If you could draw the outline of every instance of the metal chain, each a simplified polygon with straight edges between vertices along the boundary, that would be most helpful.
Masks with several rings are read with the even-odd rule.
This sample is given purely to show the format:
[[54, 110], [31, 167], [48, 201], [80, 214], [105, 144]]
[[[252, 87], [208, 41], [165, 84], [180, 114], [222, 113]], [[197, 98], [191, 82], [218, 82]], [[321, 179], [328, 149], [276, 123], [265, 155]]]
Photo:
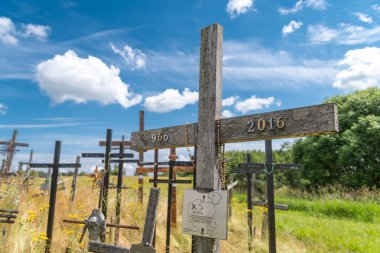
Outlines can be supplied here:
[[275, 163], [272, 163], [272, 166], [271, 171], [268, 171], [265, 162], [264, 165], [264, 171], [269, 175], [273, 173], [275, 165]]
[[185, 142], [186, 146], [189, 156], [191, 162], [193, 166], [193, 168], [197, 168], [196, 167], [194, 160], [194, 156], [192, 155], [191, 154], [188, 143], [188, 127], [189, 123], [185, 123]]
[[224, 191], [226, 186], [225, 180], [226, 178], [226, 168], [225, 149], [225, 145], [226, 144], [222, 143], [221, 136], [221, 118], [220, 118], [216, 120], [216, 127], [217, 147], [218, 161], [217, 168], [222, 190], [223, 189]]

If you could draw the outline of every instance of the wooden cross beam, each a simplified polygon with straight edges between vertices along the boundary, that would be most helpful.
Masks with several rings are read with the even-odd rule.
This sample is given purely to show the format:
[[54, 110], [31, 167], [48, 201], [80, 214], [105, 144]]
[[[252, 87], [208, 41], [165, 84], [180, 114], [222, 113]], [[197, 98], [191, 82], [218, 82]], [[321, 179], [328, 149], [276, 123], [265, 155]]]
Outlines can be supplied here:
[[0, 223], [14, 224], [15, 222], [16, 217], [17, 219], [17, 214], [20, 212], [16, 210], [10, 210], [0, 209]]
[[0, 141], [0, 145], [5, 145], [6, 147], [4, 151], [6, 152], [6, 157], [3, 170], [2, 172], [4, 173], [8, 173], [10, 171], [12, 162], [13, 160], [14, 154], [16, 150], [14, 149], [17, 147], [29, 147], [29, 144], [25, 143], [20, 143], [16, 142], [17, 132], [18, 134], [17, 130], [14, 130], [13, 132], [12, 139], [8, 141]]
[[[223, 37], [223, 29], [218, 23], [205, 28], [201, 32], [199, 91], [198, 123], [137, 132], [132, 133], [131, 140], [131, 149], [139, 151], [175, 147], [197, 146], [197, 156], [196, 189], [211, 189], [216, 190], [220, 189], [217, 166], [218, 160], [217, 148], [215, 144], [219, 141], [225, 143], [244, 142], [260, 140], [267, 140], [314, 135], [331, 134], [338, 132], [338, 118], [337, 109], [334, 104], [326, 104], [250, 115], [220, 120], [220, 139], [216, 135], [216, 121], [220, 119], [222, 106], [222, 71], [223, 55], [222, 51]], [[194, 251], [198, 253], [204, 253], [219, 252], [219, 242], [214, 239], [195, 236]], [[276, 253], [275, 247], [271, 244], [269, 253]], [[273, 203], [268, 199], [268, 208], [273, 210]], [[268, 153], [267, 164], [272, 164], [271, 158]]]
[[51, 245], [53, 237], [53, 229], [54, 223], [55, 207], [56, 199], [57, 185], [59, 168], [79, 168], [82, 166], [76, 163], [72, 164], [64, 163], [60, 163], [61, 141], [56, 141], [55, 143], [54, 158], [53, 163], [46, 164], [46, 163], [29, 163], [30, 168], [52, 168], [53, 170], [51, 182], [50, 196], [49, 205], [48, 219], [47, 224], [47, 230], [46, 234], [48, 239], [46, 245], [45, 252], [50, 252]]
[[159, 201], [160, 189], [156, 188], [151, 188], [149, 196], [149, 199], [147, 208], [145, 221], [143, 235], [141, 243], [132, 245], [131, 249], [129, 249], [118, 246], [107, 244], [95, 241], [90, 241], [88, 248], [89, 252], [102, 253], [143, 253], [141, 252], [148, 253], [156, 253], [156, 250], [152, 246], [153, 240], [156, 221], [158, 204]]

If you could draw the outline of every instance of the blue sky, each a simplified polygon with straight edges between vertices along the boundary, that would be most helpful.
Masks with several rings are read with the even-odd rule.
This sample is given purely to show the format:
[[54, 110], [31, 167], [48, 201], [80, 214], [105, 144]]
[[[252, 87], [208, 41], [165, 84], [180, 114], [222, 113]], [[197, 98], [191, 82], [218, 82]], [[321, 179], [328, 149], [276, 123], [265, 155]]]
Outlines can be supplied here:
[[[149, 1], [21, 1], [2, 1], [0, 10], [0, 140], [10, 139], [13, 129], [19, 129], [19, 141], [28, 142], [35, 151], [35, 161], [52, 161], [54, 140], [63, 140], [62, 161], [71, 162], [80, 152], [103, 151], [96, 145], [100, 139], [104, 139], [107, 128], [113, 128], [113, 139], [120, 139], [123, 133], [129, 140], [131, 132], [138, 130], [138, 111], [145, 109], [145, 128], [149, 129], [197, 121], [198, 78], [200, 29], [216, 22], [224, 26], [223, 116], [227, 117], [318, 104], [328, 97], [380, 85], [380, 4], [375, 1], [292, 0], [282, 1], [267, 0]], [[262, 142], [228, 145], [227, 149], [241, 149], [262, 148]], [[29, 149], [23, 149], [15, 157], [14, 167], [18, 161], [27, 159]], [[160, 158], [165, 159], [168, 151], [161, 151]], [[85, 162], [86, 167], [92, 166], [96, 160]], [[275, 141], [274, 145], [277, 149], [283, 141]], [[185, 150], [179, 150], [182, 156], [187, 157]], [[153, 156], [148, 152], [147, 161]]]

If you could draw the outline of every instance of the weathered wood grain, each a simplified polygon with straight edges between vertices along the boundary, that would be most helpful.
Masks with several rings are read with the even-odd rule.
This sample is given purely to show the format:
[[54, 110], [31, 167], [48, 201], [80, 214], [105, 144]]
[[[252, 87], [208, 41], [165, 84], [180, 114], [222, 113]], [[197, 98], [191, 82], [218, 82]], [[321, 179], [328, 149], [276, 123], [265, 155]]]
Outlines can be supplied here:
[[[223, 27], [218, 24], [214, 24], [201, 30], [201, 36], [200, 63], [199, 86], [198, 126], [198, 134], [202, 137], [197, 139], [197, 161], [196, 188], [211, 189], [219, 190], [220, 188], [218, 181], [217, 163], [216, 136], [215, 132], [216, 126], [216, 120], [220, 118], [222, 106], [222, 72], [223, 54], [222, 50], [223, 38]], [[204, 253], [219, 252], [220, 245], [219, 240], [204, 237], [194, 236], [195, 253]], [[191, 134], [194, 143], [194, 136], [189, 131], [189, 138]]]
[[238, 185], [238, 181], [236, 181], [232, 183], [227, 186], [227, 190], [229, 191], [234, 188], [234, 187]]
[[142, 239], [142, 243], [145, 245], [146, 244], [152, 245], [153, 242], [154, 230], [156, 222], [157, 215], [157, 211], [160, 194], [160, 189], [158, 188], [151, 188], [149, 197], [148, 206], [146, 213], [146, 215], [144, 227]]
[[130, 251], [129, 249], [118, 246], [113, 245], [99, 242], [97, 241], [92, 241], [92, 239], [89, 243], [88, 250], [89, 252], [100, 253], [129, 253]]
[[[335, 104], [330, 103], [326, 104], [270, 112], [231, 118], [221, 120], [221, 133], [222, 141], [226, 143], [254, 141], [259, 140], [300, 137], [314, 135], [333, 134], [339, 132], [338, 121], [337, 108]], [[131, 149], [136, 150], [149, 150], [155, 148], [186, 147], [185, 136], [185, 125], [177, 126], [132, 133], [132, 142]], [[188, 145], [193, 147], [195, 142], [194, 137], [194, 132], [197, 128], [197, 124], [188, 124]], [[156, 142], [152, 142], [151, 136], [156, 133], [167, 132], [169, 133], [168, 141]], [[262, 131], [257, 130], [257, 125], [259, 120], [265, 120], [266, 128]], [[283, 118], [284, 126], [281, 130], [277, 128], [276, 123], [279, 118]], [[247, 123], [250, 121], [255, 121], [254, 132], [248, 132], [250, 125]], [[273, 119], [273, 129], [269, 131], [269, 119]], [[208, 120], [211, 124], [212, 121], [210, 117]]]

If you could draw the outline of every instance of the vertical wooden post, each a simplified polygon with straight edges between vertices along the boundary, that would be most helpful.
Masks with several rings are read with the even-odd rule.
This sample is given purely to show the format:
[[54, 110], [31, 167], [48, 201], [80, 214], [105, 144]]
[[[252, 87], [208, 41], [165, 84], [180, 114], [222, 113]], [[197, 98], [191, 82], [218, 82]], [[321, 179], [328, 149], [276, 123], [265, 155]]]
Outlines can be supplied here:
[[[172, 194], [173, 184], [171, 183], [169, 183], [168, 187], [168, 194], [167, 219], [166, 238], [166, 253], [170, 253], [170, 244], [171, 226], [171, 218], [172, 200]], [[173, 180], [173, 166], [174, 162], [175, 161], [171, 160], [169, 162], [169, 182], [172, 180]]]
[[33, 157], [33, 151], [34, 153], [33, 148], [30, 152], [29, 162], [26, 170], [26, 182], [23, 183], [26, 183], [26, 191], [28, 195], [29, 187], [29, 183], [30, 169], [30, 165], [32, 161]]
[[76, 188], [77, 178], [79, 168], [78, 167], [80, 162], [80, 156], [77, 156], [76, 159], [76, 164], [78, 164], [78, 166], [75, 167], [74, 172], [72, 184], [71, 189], [72, 192], [71, 201], [70, 203], [73, 204], [74, 202]]
[[[140, 203], [143, 203], [143, 183], [144, 185], [143, 178], [143, 174], [139, 174], [138, 177], [138, 182], [139, 186], [138, 191], [138, 195]], [[140, 110], [139, 117], [139, 131], [144, 131], [144, 111], [142, 110]], [[140, 150], [142, 151], [139, 151], [139, 161], [140, 163], [144, 161], [144, 151]], [[140, 166], [139, 164], [139, 167], [143, 167], [142, 165]]]
[[[153, 187], [156, 188], [158, 187], [157, 181], [158, 177], [158, 163], [159, 157], [158, 159], [159, 154], [159, 150], [157, 149], [156, 149], [154, 151], [154, 183]], [[153, 243], [153, 247], [155, 247], [156, 243], [156, 226], [154, 229]]]
[[[173, 227], [177, 227], [177, 213], [176, 190], [176, 184], [173, 184], [172, 192], [171, 207], [172, 207], [171, 212], [171, 226]], [[177, 157], [176, 156], [176, 148], [170, 148], [170, 154], [169, 159], [175, 161], [176, 161]], [[173, 180], [176, 180], [176, 172], [174, 169], [173, 174]]]
[[[253, 232], [252, 228], [253, 224], [253, 217], [252, 198], [252, 176], [251, 172], [246, 174], [247, 178], [247, 208], [248, 228], [248, 248], [250, 252], [252, 249], [252, 244]], [[246, 161], [247, 163], [251, 163], [251, 154], [247, 153], [249, 154], [246, 154]]]
[[102, 211], [103, 214], [105, 218], [107, 218], [108, 200], [109, 176], [110, 178], [110, 159], [111, 147], [112, 135], [112, 131], [111, 129], [107, 129], [106, 147], [105, 152], [104, 174], [103, 191]]
[[[123, 166], [124, 164], [122, 160], [123, 159], [124, 149], [124, 134], [122, 137], [122, 140], [119, 147], [119, 152], [120, 156], [119, 159], [120, 159], [118, 171], [117, 185], [116, 202], [116, 224], [120, 224], [121, 201], [121, 190], [123, 179]], [[115, 229], [115, 242], [114, 240], [115, 245], [118, 245], [119, 241], [119, 229], [117, 226]]]
[[[216, 128], [216, 119], [220, 118], [222, 105], [222, 53], [223, 31], [222, 25], [215, 24], [201, 30], [200, 66], [199, 89], [198, 131], [197, 156], [197, 171], [196, 180], [197, 182], [196, 189], [218, 189], [218, 180], [217, 161], [216, 136], [215, 132]], [[204, 253], [219, 252], [219, 240], [203, 237], [195, 236], [195, 252], [200, 253]]]
[[[268, 218], [269, 240], [269, 253], [276, 253], [276, 244], [275, 223], [275, 216], [274, 195], [273, 173], [273, 172], [272, 168], [267, 168], [267, 170], [271, 171], [271, 173], [267, 173], [267, 188]], [[272, 140], [265, 140], [265, 146], [266, 164], [271, 164], [273, 163], [272, 152]]]
[[4, 169], [4, 172], [7, 173], [10, 171], [11, 167], [11, 166], [13, 159], [15, 148], [17, 133], [18, 133], [16, 129], [15, 131], [14, 129], [11, 142], [8, 144], [8, 148], [6, 161], [6, 165]]
[[53, 235], [54, 220], [55, 208], [56, 198], [57, 186], [59, 167], [61, 148], [61, 141], [56, 141], [55, 144], [53, 170], [51, 182], [50, 197], [49, 204], [49, 208], [47, 226], [47, 237], [48, 239], [46, 243], [47, 243], [45, 250], [46, 253], [50, 252]]

